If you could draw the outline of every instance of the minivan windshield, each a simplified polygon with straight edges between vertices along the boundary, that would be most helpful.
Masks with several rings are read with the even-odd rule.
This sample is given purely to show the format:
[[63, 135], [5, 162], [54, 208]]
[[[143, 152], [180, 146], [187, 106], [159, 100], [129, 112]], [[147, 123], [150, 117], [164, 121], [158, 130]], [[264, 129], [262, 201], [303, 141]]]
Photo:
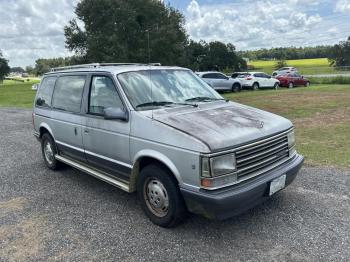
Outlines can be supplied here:
[[148, 70], [127, 72], [118, 74], [118, 79], [128, 98], [131, 103], [136, 110], [148, 110], [165, 106], [188, 105], [193, 106], [199, 102], [209, 102], [217, 100], [225, 100], [220, 95], [207, 84], [198, 78], [195, 74], [188, 70], [161, 69], [157, 70]]

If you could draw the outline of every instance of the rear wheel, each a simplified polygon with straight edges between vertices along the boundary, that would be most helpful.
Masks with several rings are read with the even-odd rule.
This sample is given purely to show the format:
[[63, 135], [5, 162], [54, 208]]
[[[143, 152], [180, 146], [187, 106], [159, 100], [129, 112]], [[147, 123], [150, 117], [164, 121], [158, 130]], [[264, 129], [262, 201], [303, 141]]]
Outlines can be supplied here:
[[288, 88], [294, 88], [294, 85], [291, 81], [288, 85]]
[[55, 157], [55, 156], [57, 153], [56, 145], [53, 139], [50, 134], [46, 133], [42, 136], [41, 141], [42, 154], [46, 165], [49, 169], [55, 170], [59, 168], [60, 166], [60, 162], [57, 161]]
[[232, 92], [240, 92], [241, 91], [241, 87], [238, 83], [234, 83], [236, 84], [233, 84], [232, 88]]
[[259, 88], [259, 84], [258, 83], [254, 83], [252, 87], [253, 90], [258, 90]]
[[159, 165], [152, 164], [142, 169], [137, 185], [138, 196], [144, 211], [149, 218], [153, 223], [163, 227], [173, 227], [183, 221], [187, 213], [186, 207], [178, 186], [178, 183], [169, 171]]
[[280, 84], [276, 83], [274, 85], [274, 89], [277, 90], [278, 90], [280, 86], [278, 85]]
[[306, 82], [305, 87], [310, 87], [310, 82]]

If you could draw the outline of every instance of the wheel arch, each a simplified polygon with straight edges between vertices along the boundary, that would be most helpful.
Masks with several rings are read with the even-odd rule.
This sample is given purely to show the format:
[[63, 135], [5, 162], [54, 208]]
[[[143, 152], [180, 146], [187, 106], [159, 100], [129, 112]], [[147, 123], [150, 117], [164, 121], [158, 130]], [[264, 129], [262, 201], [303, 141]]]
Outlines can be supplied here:
[[143, 150], [136, 154], [133, 162], [134, 164], [131, 172], [129, 188], [130, 192], [132, 192], [136, 191], [136, 186], [137, 180], [139, 176], [140, 171], [146, 166], [152, 164], [156, 164], [160, 165], [168, 170], [174, 177], [177, 180], [178, 184], [182, 184], [183, 182], [179, 172], [175, 165], [168, 157], [161, 153], [153, 150]]
[[41, 123], [43, 124], [40, 124], [39, 129], [39, 138], [43, 138], [42, 137], [44, 133], [49, 133], [54, 140], [55, 140], [52, 130], [49, 126], [49, 125], [45, 123]]

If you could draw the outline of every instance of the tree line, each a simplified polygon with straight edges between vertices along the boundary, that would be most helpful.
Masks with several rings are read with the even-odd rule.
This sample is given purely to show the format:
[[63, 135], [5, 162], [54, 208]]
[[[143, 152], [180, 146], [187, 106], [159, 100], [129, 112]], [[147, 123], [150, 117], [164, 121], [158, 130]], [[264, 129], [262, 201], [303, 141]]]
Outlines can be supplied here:
[[244, 51], [240, 51], [239, 54], [240, 55], [247, 58], [251, 60], [292, 60], [301, 59], [324, 58], [328, 58], [333, 51], [334, 46], [326, 45], [327, 46], [304, 47], [283, 47], [266, 49], [266, 48], [255, 50]]

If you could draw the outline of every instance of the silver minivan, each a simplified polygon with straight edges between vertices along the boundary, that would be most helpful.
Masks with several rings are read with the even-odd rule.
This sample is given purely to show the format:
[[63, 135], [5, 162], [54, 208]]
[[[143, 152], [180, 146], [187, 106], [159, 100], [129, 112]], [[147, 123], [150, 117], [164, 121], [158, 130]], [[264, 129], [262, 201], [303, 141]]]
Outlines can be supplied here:
[[35, 98], [33, 116], [34, 134], [41, 143], [43, 158], [48, 168], [55, 170], [63, 163], [71, 166], [128, 192], [137, 192], [142, 208], [151, 221], [160, 226], [167, 227], [175, 226], [185, 218], [188, 211], [213, 219], [224, 219], [241, 213], [264, 201], [291, 183], [296, 176], [303, 162], [303, 157], [296, 152], [293, 125], [288, 119], [267, 112], [226, 100], [190, 70], [178, 67], [153, 66], [138, 64], [89, 64], [55, 69], [43, 76]]

